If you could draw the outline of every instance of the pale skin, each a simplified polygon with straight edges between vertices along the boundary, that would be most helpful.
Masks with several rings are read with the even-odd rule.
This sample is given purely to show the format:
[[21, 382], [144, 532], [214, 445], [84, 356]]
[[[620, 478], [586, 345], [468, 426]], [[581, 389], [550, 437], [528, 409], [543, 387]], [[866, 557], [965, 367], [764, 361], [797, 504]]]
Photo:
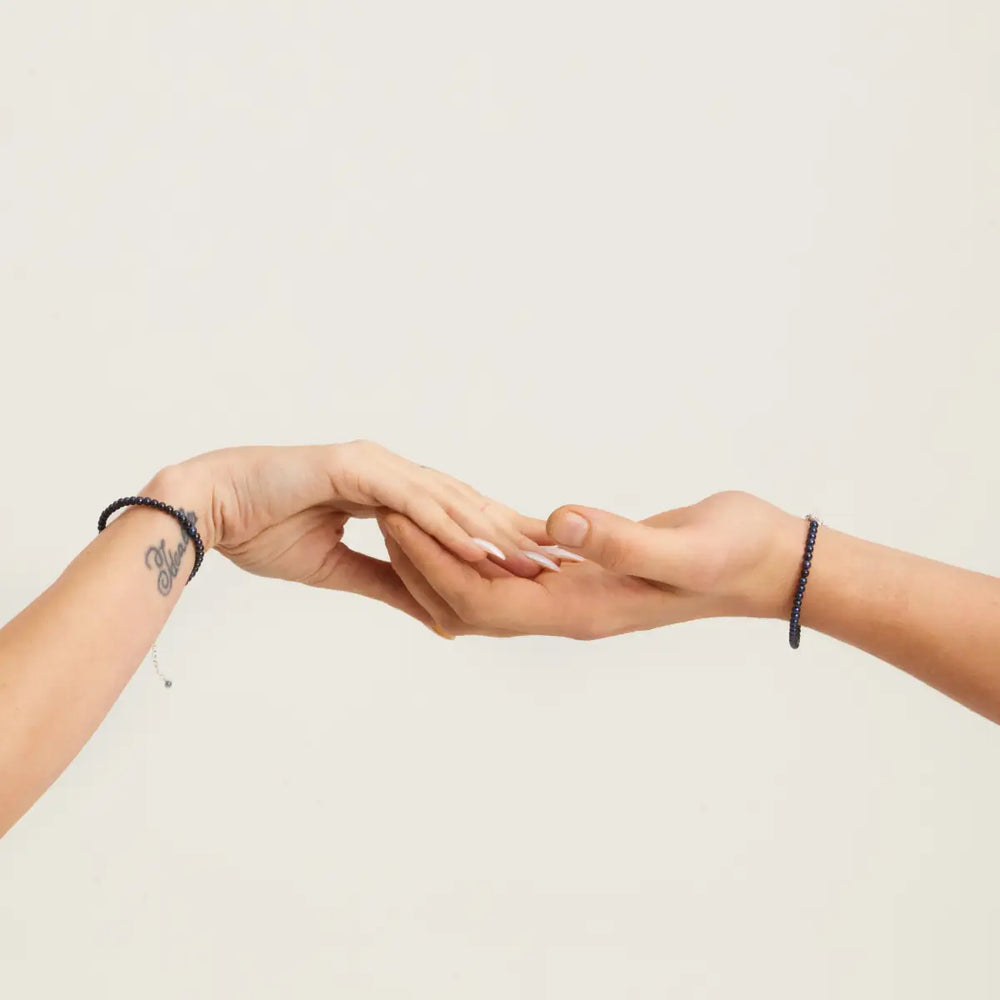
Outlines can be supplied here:
[[[637, 523], [587, 506], [560, 507], [547, 521], [547, 535], [588, 562], [563, 565], [561, 573], [544, 572], [532, 580], [518, 579], [493, 564], [474, 568], [458, 561], [404, 515], [388, 514], [380, 520], [393, 566], [414, 597], [445, 633], [503, 636], [543, 634], [592, 639], [707, 617], [762, 617], [787, 621], [797, 585], [808, 523], [746, 493], [717, 494], [689, 507], [671, 510]], [[1000, 579], [905, 553], [820, 526], [802, 608], [801, 623], [868, 652], [901, 669], [1000, 724]]]
[[[436, 471], [412, 464], [369, 442], [340, 445], [215, 451], [161, 471], [137, 494], [159, 498], [192, 514], [204, 543], [252, 573], [363, 595], [391, 605], [445, 636], [546, 634], [591, 639], [706, 617], [762, 617], [786, 620], [796, 587], [807, 523], [747, 493], [725, 493], [636, 523], [586, 506], [560, 507], [546, 523], [527, 518]], [[107, 713], [161, 629], [185, 587], [195, 553], [176, 521], [157, 510], [132, 506], [115, 517], [48, 590], [0, 631], [0, 834], [7, 831], [73, 759]], [[896, 665], [996, 722], [1000, 722], [1000, 580], [866, 542], [824, 526], [819, 530], [801, 622]], [[387, 563], [350, 551], [341, 539], [349, 517], [378, 517], [391, 562]], [[585, 560], [540, 572], [537, 559], [550, 565], [554, 542]]]
[[[434, 627], [432, 620], [407, 591], [389, 564], [352, 551], [341, 540], [348, 518], [401, 512], [465, 565], [501, 560], [513, 574], [528, 578], [540, 569], [525, 553], [544, 556], [533, 537], [545, 538], [542, 525], [482, 496], [466, 484], [409, 462], [368, 441], [345, 444], [283, 448], [236, 448], [210, 453], [162, 470], [136, 494], [161, 500], [192, 514], [207, 551], [215, 549], [249, 572], [330, 589], [348, 591], [380, 600]], [[0, 631], [0, 835], [7, 831], [66, 767], [98, 727], [151, 646], [184, 590], [194, 562], [194, 547], [171, 515], [145, 507], [129, 507], [116, 516], [46, 591]], [[484, 551], [483, 542], [504, 559]]]

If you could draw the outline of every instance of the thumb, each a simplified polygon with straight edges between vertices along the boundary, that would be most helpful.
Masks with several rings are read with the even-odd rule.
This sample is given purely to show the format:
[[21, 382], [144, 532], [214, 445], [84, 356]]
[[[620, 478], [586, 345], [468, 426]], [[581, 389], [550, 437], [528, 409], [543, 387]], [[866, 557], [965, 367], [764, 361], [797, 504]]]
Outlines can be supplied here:
[[408, 591], [390, 563], [356, 552], [341, 542], [333, 570], [321, 580], [312, 584], [323, 588], [352, 593], [377, 600], [401, 611], [429, 626], [433, 626], [430, 616]]
[[677, 583], [689, 564], [688, 533], [679, 528], [654, 527], [597, 509], [573, 505], [559, 508], [551, 514], [547, 522], [547, 533], [559, 544], [612, 571], [667, 583]]

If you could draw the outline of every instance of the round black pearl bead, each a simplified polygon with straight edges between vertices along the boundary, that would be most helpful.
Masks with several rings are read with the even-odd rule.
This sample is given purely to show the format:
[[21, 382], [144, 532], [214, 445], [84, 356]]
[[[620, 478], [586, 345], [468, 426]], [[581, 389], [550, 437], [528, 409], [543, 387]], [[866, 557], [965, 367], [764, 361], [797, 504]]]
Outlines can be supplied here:
[[199, 533], [191, 520], [185, 513], [162, 501], [148, 497], [129, 496], [117, 500], [102, 511], [98, 520], [98, 533], [106, 528], [108, 519], [114, 512], [125, 507], [138, 505], [155, 508], [174, 517], [180, 524], [193, 543], [195, 550], [195, 561], [187, 582], [191, 581], [200, 568], [205, 554], [204, 545]]
[[802, 603], [811, 566], [816, 537], [819, 525], [815, 518], [809, 516], [809, 525], [798, 585], [796, 590], [789, 622], [789, 645], [796, 650], [800, 644], [801, 630], [800, 620]]

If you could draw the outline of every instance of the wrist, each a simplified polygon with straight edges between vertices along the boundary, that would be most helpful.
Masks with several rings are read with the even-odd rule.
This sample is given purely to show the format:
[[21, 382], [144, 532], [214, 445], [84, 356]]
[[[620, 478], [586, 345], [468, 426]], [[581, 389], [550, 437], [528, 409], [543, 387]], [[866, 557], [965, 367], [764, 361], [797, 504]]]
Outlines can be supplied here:
[[163, 467], [142, 489], [141, 494], [160, 500], [193, 515], [193, 520], [206, 552], [215, 547], [219, 537], [218, 527], [215, 523], [213, 498], [214, 492], [211, 480], [203, 467], [190, 462]]
[[809, 526], [809, 522], [806, 518], [779, 511], [767, 533], [766, 548], [759, 572], [755, 576], [751, 588], [753, 592], [749, 597], [754, 616], [784, 620], [788, 618], [791, 612], [799, 579]]

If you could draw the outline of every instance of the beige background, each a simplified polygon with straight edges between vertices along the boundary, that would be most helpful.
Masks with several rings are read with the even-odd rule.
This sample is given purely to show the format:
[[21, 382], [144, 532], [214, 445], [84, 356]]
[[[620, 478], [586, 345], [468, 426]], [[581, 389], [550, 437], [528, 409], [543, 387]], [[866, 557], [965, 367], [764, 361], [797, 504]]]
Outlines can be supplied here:
[[[3, 336], [0, 619], [11, 617], [90, 539], [99, 509], [167, 463], [222, 444], [373, 438], [539, 515], [572, 500], [642, 516], [732, 486], [860, 534], [990, 572], [1000, 572], [997, 506], [1000, 10], [992, 0], [652, 3], [154, 3], [131, 2], [7, 4], [0, 8], [0, 317]], [[778, 623], [706, 622], [588, 645], [547, 639], [446, 642], [376, 604], [252, 578], [212, 557], [161, 637], [170, 693], [145, 663], [103, 727], [61, 780], [0, 844], [0, 993], [13, 998], [392, 997], [995, 998], [1000, 990], [999, 730], [881, 663], [811, 633], [793, 655]]]

